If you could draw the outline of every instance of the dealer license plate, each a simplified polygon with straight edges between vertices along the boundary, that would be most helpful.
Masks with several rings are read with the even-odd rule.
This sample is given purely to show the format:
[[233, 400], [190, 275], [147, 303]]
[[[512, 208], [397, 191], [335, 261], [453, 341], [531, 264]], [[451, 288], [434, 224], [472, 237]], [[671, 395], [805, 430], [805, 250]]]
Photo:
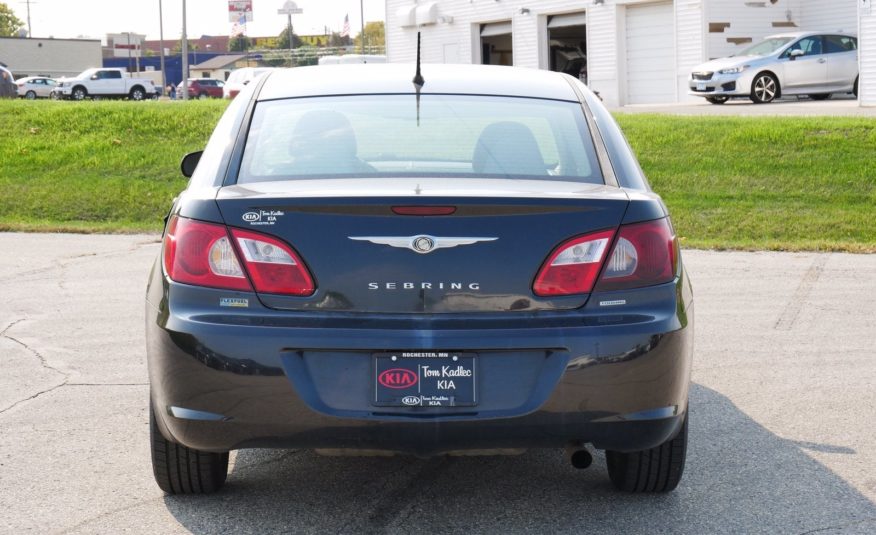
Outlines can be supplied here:
[[443, 407], [473, 406], [477, 405], [476, 353], [432, 351], [402, 351], [375, 354], [373, 358], [374, 388], [373, 404], [379, 406]]

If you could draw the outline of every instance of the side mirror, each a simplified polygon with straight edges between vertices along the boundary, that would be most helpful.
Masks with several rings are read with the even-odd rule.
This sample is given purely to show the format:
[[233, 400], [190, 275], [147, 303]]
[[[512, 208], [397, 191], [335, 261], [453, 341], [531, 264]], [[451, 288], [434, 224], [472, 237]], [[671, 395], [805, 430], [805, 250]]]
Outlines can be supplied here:
[[185, 155], [181, 161], [180, 165], [180, 169], [183, 176], [190, 178], [194, 173], [204, 151], [197, 151]]
[[794, 60], [797, 58], [805, 55], [805, 52], [801, 49], [795, 49], [790, 52], [789, 55], [790, 60]]
[[95, 75], [92, 75], [90, 79], [93, 80], [98, 80], [99, 78], [97, 74], [93, 74]]

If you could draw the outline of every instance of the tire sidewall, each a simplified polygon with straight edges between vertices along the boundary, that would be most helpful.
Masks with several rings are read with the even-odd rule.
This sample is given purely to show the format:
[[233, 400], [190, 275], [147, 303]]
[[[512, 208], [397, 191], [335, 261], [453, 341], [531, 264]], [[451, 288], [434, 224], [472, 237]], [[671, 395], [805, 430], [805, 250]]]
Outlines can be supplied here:
[[[759, 104], [771, 103], [779, 96], [779, 84], [777, 79], [773, 76], [767, 73], [760, 73], [754, 79], [751, 88], [751, 100]], [[772, 81], [776, 87], [776, 91], [772, 98], [768, 100], [764, 100], [758, 97], [756, 91], [757, 82], [763, 79], [767, 79]]]

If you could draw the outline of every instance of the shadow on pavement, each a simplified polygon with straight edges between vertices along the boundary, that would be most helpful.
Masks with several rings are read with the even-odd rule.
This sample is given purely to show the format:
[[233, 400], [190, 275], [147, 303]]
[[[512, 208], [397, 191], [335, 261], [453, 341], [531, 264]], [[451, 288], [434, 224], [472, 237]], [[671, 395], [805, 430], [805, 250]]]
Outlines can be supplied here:
[[804, 533], [816, 530], [822, 533], [873, 533], [876, 529], [876, 505], [823, 465], [809, 457], [804, 450], [853, 455], [855, 451], [841, 445], [797, 442], [778, 437], [743, 414], [726, 396], [695, 384], [691, 393], [690, 448], [686, 472], [679, 489], [668, 495], [633, 496], [615, 492], [609, 483], [601, 454], [587, 471], [576, 471], [565, 461], [560, 451], [531, 451], [519, 457], [442, 458], [426, 460], [402, 457], [384, 458], [325, 458], [308, 451], [247, 450], [239, 452], [224, 491], [208, 497], [165, 497], [167, 510], [192, 533], [428, 533], [496, 533], [540, 532], [559, 533], [718, 533]]

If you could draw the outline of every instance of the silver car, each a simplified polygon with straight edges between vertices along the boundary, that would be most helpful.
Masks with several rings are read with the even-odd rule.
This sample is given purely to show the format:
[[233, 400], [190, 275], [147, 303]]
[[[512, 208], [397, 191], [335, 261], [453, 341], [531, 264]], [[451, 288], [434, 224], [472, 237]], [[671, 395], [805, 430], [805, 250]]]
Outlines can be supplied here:
[[689, 79], [689, 95], [702, 97], [714, 104], [723, 104], [731, 98], [747, 97], [756, 103], [768, 103], [783, 95], [806, 95], [815, 100], [825, 100], [835, 93], [853, 93], [857, 97], [859, 76], [857, 51], [858, 43], [855, 35], [842, 32], [797, 32], [770, 36], [760, 43], [751, 46], [734, 56], [709, 61], [694, 68]]
[[49, 98], [52, 90], [56, 87], [57, 83], [54, 79], [34, 76], [30, 77], [22, 78], [16, 81], [18, 96], [27, 99], [32, 100], [38, 98]]

